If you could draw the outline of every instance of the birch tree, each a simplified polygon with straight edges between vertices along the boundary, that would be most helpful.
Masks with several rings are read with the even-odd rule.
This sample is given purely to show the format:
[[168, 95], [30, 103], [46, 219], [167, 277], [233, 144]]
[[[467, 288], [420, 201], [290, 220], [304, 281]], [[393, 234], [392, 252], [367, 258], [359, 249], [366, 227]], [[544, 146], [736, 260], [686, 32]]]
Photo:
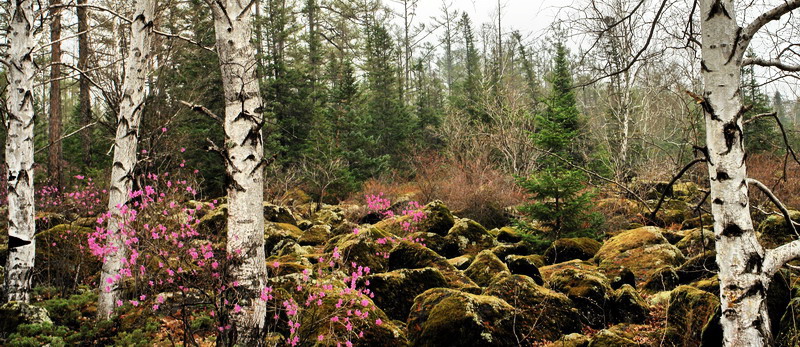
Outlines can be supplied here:
[[109, 317], [120, 295], [118, 280], [123, 259], [127, 256], [124, 245], [124, 233], [120, 227], [123, 223], [121, 208], [129, 203], [137, 157], [137, 149], [139, 130], [146, 94], [146, 82], [149, 69], [153, 31], [153, 19], [156, 0], [136, 0], [131, 30], [128, 54], [125, 61], [125, 77], [123, 85], [123, 93], [119, 108], [114, 148], [114, 157], [111, 174], [108, 209], [110, 213], [106, 227], [109, 237], [108, 241], [113, 251], [105, 257], [102, 268], [98, 304], [98, 311], [101, 317]]
[[[748, 107], [742, 103], [741, 86], [741, 67], [764, 62], [743, 58], [754, 36], [767, 24], [800, 7], [800, 0], [788, 0], [762, 14], [745, 27], [738, 26], [735, 0], [701, 0], [700, 5], [703, 93], [699, 100], [705, 112], [707, 159], [711, 188], [712, 209], [720, 283], [720, 295], [722, 311], [723, 343], [727, 346], [756, 346], [769, 345], [772, 340], [766, 298], [771, 279], [784, 264], [800, 256], [800, 240], [767, 251], [758, 242], [750, 214], [748, 186], [753, 185], [763, 190], [767, 190], [763, 184], [747, 177], [742, 117]], [[782, 67], [781, 61], [771, 61], [773, 66]]]
[[264, 248], [263, 183], [263, 146], [261, 130], [263, 126], [262, 103], [256, 73], [257, 63], [254, 46], [250, 43], [252, 27], [252, 1], [236, 0], [206, 0], [212, 11], [215, 25], [216, 47], [219, 57], [224, 92], [225, 110], [224, 120], [225, 148], [221, 151], [226, 164], [228, 206], [227, 243], [226, 247], [228, 254], [237, 255], [238, 259], [228, 270], [232, 281], [238, 282], [235, 300], [242, 310], [229, 310], [231, 329], [226, 331], [223, 337], [230, 344], [250, 345], [257, 344], [265, 323], [266, 303], [260, 299], [260, 292], [266, 285], [266, 269]]
[[35, 70], [32, 53], [36, 44], [34, 21], [35, 17], [33, 0], [20, 0], [14, 2], [7, 31], [7, 57], [2, 60], [6, 66], [8, 83], [6, 93], [7, 115], [5, 121], [7, 136], [5, 148], [5, 163], [7, 168], [8, 214], [8, 255], [5, 280], [7, 300], [28, 302], [30, 298], [32, 270], [34, 266], [35, 254], [34, 188], [33, 184], [34, 144], [34, 87], [33, 83]]

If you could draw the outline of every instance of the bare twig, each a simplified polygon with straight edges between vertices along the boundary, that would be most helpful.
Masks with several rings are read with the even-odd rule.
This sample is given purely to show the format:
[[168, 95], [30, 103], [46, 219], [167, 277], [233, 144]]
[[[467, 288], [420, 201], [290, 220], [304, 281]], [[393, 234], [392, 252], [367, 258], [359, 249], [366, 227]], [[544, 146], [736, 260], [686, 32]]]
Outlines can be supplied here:
[[80, 128], [72, 132], [61, 137], [57, 140], [35, 151], [34, 154], [37, 154], [52, 146], [54, 144], [63, 141], [63, 140], [72, 136], [82, 131], [83, 130], [95, 125], [98, 124], [98, 121], [95, 121]]
[[656, 214], [659, 210], [662, 205], [667, 193], [672, 186], [692, 167], [698, 163], [707, 161], [703, 158], [699, 158], [692, 161], [682, 168], [677, 175], [675, 175], [669, 183], [664, 189], [658, 202], [655, 208], [651, 213], [649, 217], [650, 221], [655, 221]]
[[192, 110], [199, 113], [207, 116], [220, 123], [220, 124], [224, 124], [224, 121], [212, 111], [204, 106], [196, 104], [192, 104], [188, 102], [183, 100], [179, 100], [180, 103], [188, 107]]
[[776, 206], [780, 210], [783, 215], [785, 219], [787, 224], [794, 233], [800, 238], [800, 235], [795, 227], [788, 210], [782, 203], [773, 193], [768, 187], [756, 179], [748, 178], [747, 183], [755, 186], [761, 190]]

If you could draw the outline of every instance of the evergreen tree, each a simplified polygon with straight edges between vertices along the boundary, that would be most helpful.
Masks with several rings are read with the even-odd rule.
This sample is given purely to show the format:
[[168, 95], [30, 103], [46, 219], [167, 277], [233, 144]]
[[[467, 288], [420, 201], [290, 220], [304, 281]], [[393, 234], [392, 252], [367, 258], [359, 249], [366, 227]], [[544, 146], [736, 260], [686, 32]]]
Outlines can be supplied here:
[[546, 153], [539, 160], [540, 169], [529, 177], [518, 179], [519, 183], [531, 196], [532, 201], [521, 209], [529, 217], [540, 222], [551, 231], [550, 237], [555, 238], [563, 236], [592, 236], [601, 222], [601, 218], [598, 214], [589, 212], [592, 194], [587, 192], [585, 184], [586, 178], [582, 171], [574, 169], [566, 161], [575, 165], [583, 165], [575, 144], [579, 137], [580, 115], [572, 89], [573, 85], [567, 50], [562, 43], [557, 43], [553, 69], [548, 79], [550, 86], [550, 96], [545, 100], [546, 108], [544, 112], [536, 116], [537, 132], [532, 134], [532, 138], [537, 146]]
[[408, 112], [404, 105], [400, 91], [399, 70], [397, 66], [393, 64], [395, 55], [395, 46], [386, 28], [380, 25], [373, 25], [367, 28], [366, 57], [366, 63], [364, 67], [366, 74], [366, 89], [364, 95], [365, 116], [369, 124], [369, 133], [376, 137], [377, 146], [368, 151], [371, 156], [378, 157], [385, 155], [391, 156], [395, 167], [399, 167], [404, 153], [409, 149], [411, 135], [416, 121]]
[[[768, 118], [763, 118], [750, 123], [744, 130], [746, 152], [756, 153], [774, 150], [779, 147], [779, 141], [780, 137], [774, 119]], [[772, 112], [769, 97], [763, 93], [755, 77], [755, 73], [752, 66], [747, 66], [742, 69], [742, 91], [743, 103], [751, 108], [744, 115], [744, 120], [746, 121], [757, 115], [765, 113]], [[753, 57], [756, 55], [752, 52], [748, 52], [748, 56]]]
[[460, 87], [460, 96], [455, 104], [460, 109], [464, 111], [468, 116], [470, 120], [476, 122], [480, 121], [485, 123], [489, 121], [488, 114], [482, 111], [481, 103], [483, 95], [482, 84], [483, 79], [480, 64], [480, 56], [475, 44], [475, 39], [470, 18], [465, 12], [462, 16], [460, 24], [464, 41], [465, 67], [466, 77]]

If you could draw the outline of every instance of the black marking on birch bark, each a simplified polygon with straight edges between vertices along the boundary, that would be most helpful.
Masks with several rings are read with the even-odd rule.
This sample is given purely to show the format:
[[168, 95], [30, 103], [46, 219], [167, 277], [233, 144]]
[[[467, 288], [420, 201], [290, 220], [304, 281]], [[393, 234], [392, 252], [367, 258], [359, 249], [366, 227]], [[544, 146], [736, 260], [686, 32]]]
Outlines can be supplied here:
[[724, 203], [724, 201], [723, 200], [719, 198], [715, 198], [713, 201], [713, 203], [719, 205], [723, 205]]
[[708, 99], [708, 95], [706, 95], [706, 96], [701, 103], [701, 105], [706, 113], [713, 120], [721, 121], [721, 119], [717, 116], [713, 107]]
[[113, 167], [117, 167], [124, 171], [125, 169], [124, 164], [123, 164], [119, 161], [115, 161], [113, 165]]
[[258, 121], [255, 116], [254, 116], [243, 110], [243, 111], [238, 114], [234, 119], [234, 123], [235, 122], [241, 119], [247, 120], [256, 123], [258, 123]]
[[743, 155], [742, 160], [739, 167], [743, 167], [746, 163], [747, 158], [748, 158], [749, 153], [747, 152], [746, 151]]
[[712, 70], [707, 67], [705, 60], [701, 60], [701, 71], [704, 72], [713, 72]]
[[243, 146], [249, 141], [252, 146], [257, 146], [261, 141], [261, 134], [260, 129], [257, 128], [259, 127], [254, 127], [250, 129], [240, 145]]
[[25, 240], [15, 236], [11, 235], [9, 235], [8, 244], [8, 249], [12, 249], [28, 245], [32, 243], [32, 241], [30, 240]]
[[731, 51], [727, 60], [724, 65], [728, 65], [733, 59], [736, 55], [737, 50], [738, 46], [741, 39], [741, 34], [744, 28], [740, 27], [737, 30], [733, 43], [731, 46]]
[[759, 274], [761, 272], [763, 261], [761, 255], [755, 252], [749, 254], [744, 271], [747, 273]]
[[740, 228], [737, 224], [733, 223], [731, 223], [726, 225], [723, 229], [721, 233], [722, 236], [729, 237], [737, 237], [741, 236], [744, 232], [744, 230]]
[[18, 183], [22, 181], [23, 180], [25, 180], [25, 182], [30, 184], [31, 183], [28, 176], [27, 172], [28, 171], [24, 169], [20, 169], [19, 172], [19, 179]]
[[723, 181], [730, 180], [731, 178], [727, 172], [723, 171], [717, 171], [716, 179], [719, 181]]
[[737, 141], [737, 134], [740, 138], [743, 133], [741, 127], [737, 124], [736, 119], [732, 121], [727, 123], [723, 127], [723, 136], [724, 136], [727, 149], [721, 154], [724, 155], [730, 153]]
[[240, 184], [231, 176], [226, 174], [226, 178], [227, 177], [229, 182], [228, 183], [229, 189], [233, 189], [237, 191], [238, 192], [246, 192], [246, 189]]
[[760, 280], [757, 280], [754, 284], [749, 287], [742, 295], [733, 300], [733, 303], [738, 303], [745, 299], [749, 297], [756, 296], [763, 296], [766, 292], [765, 288]]

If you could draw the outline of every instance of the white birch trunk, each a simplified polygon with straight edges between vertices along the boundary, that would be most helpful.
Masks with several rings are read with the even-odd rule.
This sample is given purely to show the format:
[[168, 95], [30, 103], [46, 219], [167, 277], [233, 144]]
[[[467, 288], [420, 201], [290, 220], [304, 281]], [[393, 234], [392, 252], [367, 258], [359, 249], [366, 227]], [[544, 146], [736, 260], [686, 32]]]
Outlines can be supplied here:
[[98, 304], [99, 317], [106, 318], [112, 314], [116, 301], [120, 298], [119, 284], [114, 277], [120, 275], [122, 259], [128, 256], [123, 242], [125, 236], [120, 231], [120, 225], [124, 222], [119, 209], [128, 203], [137, 159], [137, 149], [138, 135], [146, 93], [145, 83], [148, 76], [151, 47], [153, 19], [156, 0], [137, 0], [131, 27], [130, 49], [125, 61], [125, 77], [123, 85], [123, 94], [118, 115], [114, 152], [114, 158], [111, 175], [108, 207], [110, 214], [106, 227], [111, 237], [107, 240], [116, 250], [105, 257], [102, 268]]
[[257, 345], [265, 324], [266, 303], [260, 300], [260, 292], [266, 283], [266, 268], [263, 241], [264, 220], [262, 203], [263, 199], [263, 146], [261, 130], [263, 125], [262, 104], [256, 72], [257, 62], [251, 40], [252, 28], [251, 1], [239, 0], [209, 1], [215, 22], [216, 46], [219, 57], [224, 90], [225, 108], [224, 124], [226, 173], [229, 181], [227, 192], [228, 198], [227, 253], [240, 256], [240, 260], [229, 268], [232, 281], [237, 281], [236, 299], [242, 308], [240, 312], [228, 311], [232, 328], [223, 338], [230, 344]]
[[30, 298], [31, 276], [35, 258], [35, 239], [33, 170], [34, 150], [33, 146], [34, 126], [33, 83], [35, 70], [32, 54], [36, 41], [34, 33], [34, 0], [20, 0], [14, 2], [7, 34], [8, 43], [6, 104], [8, 109], [6, 125], [8, 131], [5, 149], [5, 158], [7, 170], [8, 208], [8, 247], [9, 251], [6, 270], [5, 283], [8, 300], [28, 302]]

